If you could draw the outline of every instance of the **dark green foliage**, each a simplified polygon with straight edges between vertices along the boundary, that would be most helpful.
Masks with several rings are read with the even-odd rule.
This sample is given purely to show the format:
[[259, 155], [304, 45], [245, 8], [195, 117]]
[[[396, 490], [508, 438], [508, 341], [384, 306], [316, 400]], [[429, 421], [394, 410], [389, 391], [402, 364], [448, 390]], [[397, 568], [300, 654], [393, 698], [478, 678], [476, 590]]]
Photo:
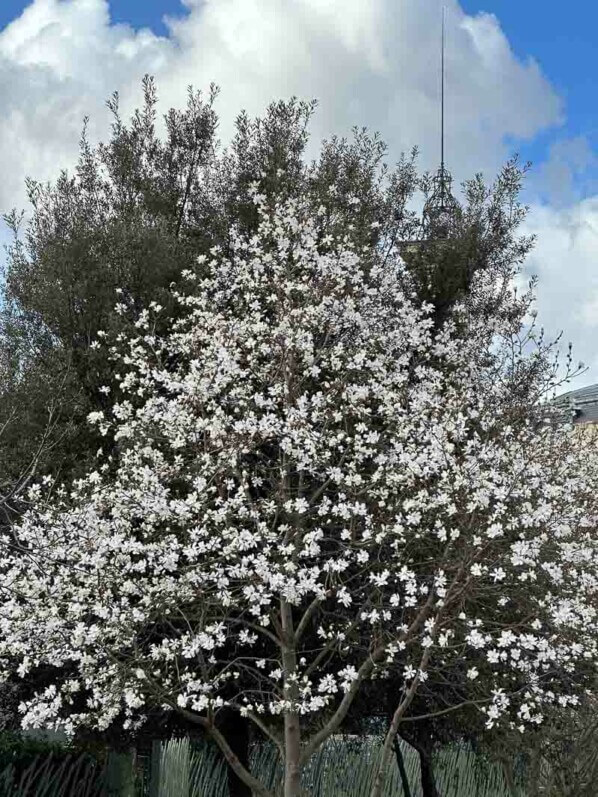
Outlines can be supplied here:
[[[161, 318], [171, 318], [167, 288], [186, 269], [197, 269], [197, 256], [218, 245], [226, 252], [233, 226], [250, 233], [258, 221], [248, 188], [255, 181], [270, 200], [302, 196], [358, 246], [376, 247], [385, 252], [408, 241], [422, 241], [421, 219], [413, 209], [413, 198], [426, 181], [418, 179], [414, 152], [390, 170], [386, 161], [386, 146], [379, 136], [355, 127], [352, 140], [333, 138], [322, 143], [319, 159], [308, 165], [305, 156], [309, 124], [317, 104], [292, 100], [272, 103], [263, 118], [251, 119], [243, 111], [236, 120], [236, 134], [227, 151], [218, 150], [214, 86], [207, 100], [190, 89], [186, 109], [167, 112], [163, 137], [157, 133], [155, 85], [149, 77], [143, 83], [144, 105], [126, 125], [120, 117], [117, 94], [107, 102], [114, 119], [110, 140], [93, 148], [83, 130], [78, 164], [73, 173], [62, 172], [55, 184], [47, 185], [28, 179], [29, 220], [13, 209], [5, 218], [15, 237], [8, 253], [0, 331], [0, 419], [11, 418], [0, 443], [0, 478], [13, 476], [46, 427], [51, 408], [55, 422], [50, 447], [41, 468], [67, 478], [82, 467], [105, 441], [90, 432], [85, 419], [90, 411], [103, 408], [111, 399], [100, 390], [105, 385], [115, 388], [111, 364], [103, 351], [91, 347], [99, 332], [129, 334], [131, 318], [153, 300], [167, 306]], [[468, 290], [474, 273], [502, 259], [506, 265], [521, 259], [528, 245], [515, 234], [525, 210], [516, 203], [522, 171], [511, 162], [490, 190], [478, 177], [465, 185], [465, 202], [454, 236], [439, 247], [431, 241], [408, 251], [414, 287], [422, 299], [434, 303], [439, 324], [450, 306]], [[118, 300], [129, 308], [123, 315], [114, 311]]]
[[[521, 265], [533, 245], [533, 238], [520, 235], [520, 226], [527, 213], [527, 207], [521, 204], [519, 197], [528, 165], [520, 167], [517, 158], [512, 158], [503, 168], [492, 185], [488, 186], [479, 174], [462, 185], [462, 202], [450, 235], [439, 240], [431, 239], [408, 251], [409, 264], [417, 281], [420, 298], [434, 305], [436, 324], [443, 323], [455, 302], [467, 296], [474, 299], [471, 292], [475, 275], [481, 271], [489, 271], [503, 278], [505, 290], [513, 274]], [[421, 183], [425, 193], [429, 192], [429, 181], [426, 175]], [[481, 303], [476, 310], [484, 314], [485, 307]], [[518, 306], [510, 305], [512, 311]], [[514, 314], [513, 321], [519, 317]]]
[[86, 755], [75, 757], [71, 756], [61, 759], [50, 756], [35, 758], [27, 768], [19, 775], [11, 764], [0, 773], [0, 797], [100, 797], [103, 793], [103, 780], [100, 767], [95, 760]]
[[68, 756], [71, 751], [62, 743], [38, 739], [12, 731], [3, 731], [0, 735], [0, 770], [4, 770], [10, 763], [18, 769], [25, 768], [36, 759], [42, 756], [52, 755], [58, 758]]
[[104, 353], [89, 348], [100, 330], [111, 334], [127, 328], [127, 319], [114, 311], [119, 291], [134, 313], [153, 300], [165, 302], [166, 288], [197, 255], [201, 237], [186, 224], [188, 199], [195, 189], [198, 171], [213, 151], [216, 119], [212, 106], [215, 90], [205, 104], [200, 95], [190, 92], [187, 109], [182, 113], [173, 111], [168, 115], [166, 140], [158, 138], [155, 128], [155, 89], [151, 79], [144, 80], [145, 104], [126, 127], [119, 116], [117, 95], [108, 102], [114, 118], [111, 141], [92, 149], [83, 131], [78, 165], [73, 175], [63, 171], [55, 185], [43, 185], [31, 179], [26, 182], [32, 215], [22, 232], [23, 216], [14, 211], [5, 217], [16, 238], [10, 248], [6, 272], [1, 344], [3, 384], [0, 396], [0, 415], [12, 417], [1, 442], [0, 468], [11, 473], [46, 428], [49, 404], [59, 400], [59, 416], [53, 436], [54, 445], [45, 462], [46, 469], [68, 475], [97, 451], [99, 440], [88, 430], [86, 414], [105, 405], [106, 397], [99, 388], [113, 381], [110, 364]]
[[38, 739], [5, 730], [0, 735], [0, 797], [76, 797], [93, 797], [100, 795], [103, 782], [101, 760], [87, 752], [82, 753], [63, 743]]

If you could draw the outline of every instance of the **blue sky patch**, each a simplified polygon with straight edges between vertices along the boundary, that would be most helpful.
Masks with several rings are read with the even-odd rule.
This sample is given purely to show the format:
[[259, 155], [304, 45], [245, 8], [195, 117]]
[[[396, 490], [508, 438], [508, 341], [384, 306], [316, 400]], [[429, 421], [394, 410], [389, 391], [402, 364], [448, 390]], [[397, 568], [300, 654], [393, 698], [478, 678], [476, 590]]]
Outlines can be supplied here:
[[[163, 21], [164, 16], [179, 17], [186, 15], [186, 10], [180, 0], [110, 0], [109, 4], [112, 21], [118, 23], [127, 23], [135, 28], [149, 27], [154, 33], [164, 36], [168, 35], [168, 30]], [[31, 4], [26, 0], [0, 0], [0, 29], [21, 14], [25, 7]]]

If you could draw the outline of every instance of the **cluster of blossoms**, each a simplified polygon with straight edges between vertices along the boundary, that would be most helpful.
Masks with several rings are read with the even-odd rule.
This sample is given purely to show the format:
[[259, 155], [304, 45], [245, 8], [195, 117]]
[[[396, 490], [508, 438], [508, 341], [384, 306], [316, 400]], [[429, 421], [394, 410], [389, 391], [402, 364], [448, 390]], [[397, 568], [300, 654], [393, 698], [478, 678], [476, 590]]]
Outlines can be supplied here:
[[[47, 498], [43, 484], [32, 491], [32, 508], [1, 544], [0, 658], [23, 678], [42, 672], [47, 681], [22, 708], [26, 726], [106, 727], [119, 718], [131, 726], [143, 721], [147, 707], [160, 706], [205, 721], [223, 704], [234, 707], [279, 741], [280, 718], [299, 717], [307, 728], [314, 715], [319, 729], [304, 745], [304, 756], [340, 725], [362, 685], [372, 678], [397, 678], [397, 705], [406, 710], [415, 690], [441, 672], [463, 682], [464, 700], [478, 701], [489, 726], [504, 720], [518, 725], [539, 722], [546, 703], [572, 704], [598, 660], [597, 545], [594, 530], [597, 457], [572, 445], [569, 430], [546, 421], [536, 407], [523, 411], [511, 396], [507, 345], [500, 342], [502, 315], [475, 315], [465, 303], [440, 330], [434, 328], [428, 308], [416, 302], [406, 265], [399, 256], [356, 250], [347, 239], [325, 235], [324, 220], [296, 201], [271, 207], [254, 191], [261, 224], [252, 238], [233, 232], [230, 252], [214, 249], [176, 292], [179, 314], [168, 335], [157, 337], [151, 324], [157, 305], [139, 318], [137, 337], [114, 346], [120, 390], [111, 411], [91, 419], [115, 445], [94, 473]], [[480, 281], [479, 293], [493, 289]]]

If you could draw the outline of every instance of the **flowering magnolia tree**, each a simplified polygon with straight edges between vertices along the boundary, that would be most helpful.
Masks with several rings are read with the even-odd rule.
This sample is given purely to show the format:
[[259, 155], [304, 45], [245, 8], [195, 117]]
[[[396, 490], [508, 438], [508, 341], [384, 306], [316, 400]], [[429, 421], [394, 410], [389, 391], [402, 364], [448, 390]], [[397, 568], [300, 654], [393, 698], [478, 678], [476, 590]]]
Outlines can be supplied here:
[[284, 797], [300, 796], [302, 770], [314, 752], [341, 727], [360, 691], [373, 679], [394, 678], [394, 712], [371, 797], [380, 796], [394, 738], [416, 695], [438, 675], [466, 670], [467, 704], [477, 706], [489, 725], [539, 723], [548, 704], [574, 705], [597, 661], [597, 550], [594, 536], [596, 457], [572, 445], [570, 433], [512, 386], [525, 376], [528, 396], [542, 393], [550, 382], [540, 349], [527, 356], [516, 338], [525, 306], [492, 271], [478, 275], [471, 295], [438, 330], [426, 306], [417, 305], [408, 270], [396, 251], [357, 250], [348, 237], [328, 231], [331, 221], [299, 201], [271, 204], [253, 188], [260, 224], [252, 238], [232, 230], [230, 253], [218, 250], [173, 293], [181, 311], [167, 336], [154, 333], [155, 304], [138, 318], [139, 337], [112, 346], [121, 389], [110, 414], [94, 413], [91, 419], [117, 446], [87, 477], [70, 486], [39, 485], [31, 492], [32, 508], [3, 540], [0, 656], [6, 673], [16, 670], [24, 680], [43, 672], [46, 684], [21, 706], [24, 726], [107, 727], [117, 721], [136, 728], [153, 707], [167, 708], [195, 721], [216, 742], [241, 780], [263, 797], [272, 793], [241, 764], [216, 723], [221, 707], [236, 710], [278, 746], [284, 765]]

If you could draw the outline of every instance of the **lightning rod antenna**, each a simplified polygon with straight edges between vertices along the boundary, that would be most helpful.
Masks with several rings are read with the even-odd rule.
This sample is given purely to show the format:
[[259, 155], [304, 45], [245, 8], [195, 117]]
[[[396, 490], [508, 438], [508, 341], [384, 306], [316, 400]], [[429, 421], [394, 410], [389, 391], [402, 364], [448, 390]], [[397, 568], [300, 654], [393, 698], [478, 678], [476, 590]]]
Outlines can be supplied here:
[[442, 23], [441, 46], [441, 169], [444, 170], [444, 106], [445, 84], [445, 26], [446, 6], [443, 4], [442, 11]]

